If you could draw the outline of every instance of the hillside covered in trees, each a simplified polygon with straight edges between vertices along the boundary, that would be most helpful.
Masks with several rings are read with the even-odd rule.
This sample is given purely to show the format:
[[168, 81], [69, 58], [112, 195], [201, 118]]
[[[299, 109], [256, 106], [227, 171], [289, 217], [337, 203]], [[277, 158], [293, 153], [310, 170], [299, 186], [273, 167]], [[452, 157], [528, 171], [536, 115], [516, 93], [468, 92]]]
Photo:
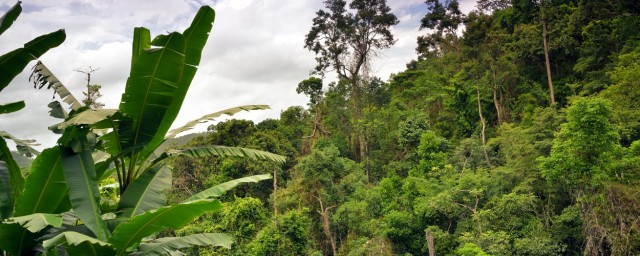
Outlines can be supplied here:
[[[177, 202], [204, 188], [230, 179], [271, 172], [274, 181], [240, 187], [224, 196], [226, 209], [206, 216], [173, 233], [182, 235], [200, 232], [225, 232], [236, 238], [232, 250], [204, 248], [190, 250], [191, 255], [579, 255], [637, 255], [640, 251], [640, 9], [640, 2], [633, 0], [596, 1], [578, 0], [479, 0], [475, 11], [463, 14], [456, 0], [428, 0], [415, 60], [388, 79], [376, 77], [368, 67], [378, 51], [394, 46], [393, 26], [399, 22], [384, 0], [327, 0], [306, 36], [306, 48], [316, 54], [318, 66], [311, 77], [297, 84], [297, 91], [310, 97], [308, 106], [293, 106], [282, 112], [280, 118], [254, 122], [234, 119], [210, 126], [208, 134], [190, 141], [188, 146], [215, 144], [260, 149], [288, 157], [284, 166], [244, 159], [176, 158], [171, 163], [174, 168], [174, 188], [169, 192], [171, 201]], [[324, 74], [337, 74], [338, 79], [330, 82]]]

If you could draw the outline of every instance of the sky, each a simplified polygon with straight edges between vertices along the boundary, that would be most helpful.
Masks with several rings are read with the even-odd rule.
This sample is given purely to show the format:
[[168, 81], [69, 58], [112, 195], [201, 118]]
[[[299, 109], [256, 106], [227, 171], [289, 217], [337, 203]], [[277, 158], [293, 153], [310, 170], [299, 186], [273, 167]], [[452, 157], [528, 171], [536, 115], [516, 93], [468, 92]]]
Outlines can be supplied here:
[[[184, 31], [201, 5], [210, 5], [216, 10], [216, 18], [198, 70], [174, 125], [176, 127], [205, 114], [241, 105], [258, 104], [270, 105], [272, 109], [238, 113], [232, 118], [249, 119], [258, 122], [268, 118], [278, 118], [281, 112], [290, 106], [305, 106], [309, 99], [295, 92], [297, 84], [308, 77], [315, 64], [314, 54], [304, 48], [304, 39], [310, 28], [316, 12], [323, 7], [322, 0], [140, 0], [135, 1], [115, 0], [23, 0], [23, 11], [11, 28], [0, 35], [0, 55], [15, 49], [36, 37], [60, 29], [65, 29], [67, 37], [63, 44], [39, 58], [79, 100], [83, 97], [82, 93], [86, 87], [86, 76], [73, 69], [98, 69], [91, 75], [91, 83], [102, 85], [100, 102], [104, 103], [106, 108], [117, 108], [129, 73], [133, 28], [142, 26], [151, 29], [152, 37], [174, 31]], [[26, 107], [20, 111], [0, 116], [0, 130], [8, 132], [21, 139], [36, 139], [40, 144], [39, 149], [53, 146], [58, 137], [46, 129], [61, 120], [49, 117], [47, 105], [53, 98], [53, 90], [36, 90], [27, 79], [34, 61], [0, 93], [0, 105], [24, 99]], [[391, 29], [398, 42], [389, 49], [381, 51], [373, 62], [373, 73], [386, 81], [391, 74], [403, 71], [406, 63], [416, 58], [416, 38], [428, 32], [419, 29], [420, 20], [426, 14], [426, 6], [423, 0], [387, 0], [388, 5], [401, 22]], [[474, 8], [476, 0], [460, 0], [461, 8], [465, 14]], [[0, 0], [0, 13], [4, 14], [16, 1]], [[208, 125], [202, 124], [194, 131], [205, 131]], [[325, 79], [325, 85], [332, 81], [330, 76]]]

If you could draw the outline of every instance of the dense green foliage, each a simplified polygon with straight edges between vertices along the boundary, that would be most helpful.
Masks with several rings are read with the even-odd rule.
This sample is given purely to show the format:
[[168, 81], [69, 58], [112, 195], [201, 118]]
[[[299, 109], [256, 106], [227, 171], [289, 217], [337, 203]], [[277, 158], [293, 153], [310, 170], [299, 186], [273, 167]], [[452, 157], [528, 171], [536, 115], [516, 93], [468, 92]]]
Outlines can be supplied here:
[[[233, 233], [238, 239], [232, 250], [232, 255], [428, 255], [430, 238], [436, 255], [635, 255], [640, 253], [640, 139], [640, 29], [640, 3], [629, 0], [603, 1], [569, 0], [560, 1], [502, 0], [480, 0], [477, 9], [467, 14], [460, 13], [458, 0], [426, 2], [421, 28], [432, 29], [418, 39], [417, 58], [386, 82], [353, 72], [325, 85], [323, 79], [312, 77], [297, 84], [297, 91], [310, 97], [308, 108], [292, 107], [282, 112], [279, 120], [269, 119], [255, 125], [252, 121], [230, 120], [210, 127], [210, 133], [192, 141], [192, 145], [215, 143], [266, 150], [288, 156], [290, 160], [283, 170], [249, 160], [175, 159], [175, 174], [181, 182], [171, 193], [176, 199], [221, 180], [254, 174], [263, 169], [272, 170], [277, 178], [273, 185], [264, 183], [236, 190], [225, 211], [208, 216], [177, 232], [185, 235], [203, 229]], [[307, 36], [306, 47], [318, 54], [318, 71], [350, 67], [337, 62], [349, 60], [339, 49], [351, 50], [349, 37], [362, 28], [348, 22], [358, 17], [346, 10], [385, 5], [384, 1], [327, 1]], [[228, 255], [226, 251], [199, 249], [201, 255]], [[314, 41], [320, 33], [336, 32], [326, 41]], [[380, 14], [390, 19], [392, 10], [382, 8]], [[550, 60], [547, 74], [545, 50]]]

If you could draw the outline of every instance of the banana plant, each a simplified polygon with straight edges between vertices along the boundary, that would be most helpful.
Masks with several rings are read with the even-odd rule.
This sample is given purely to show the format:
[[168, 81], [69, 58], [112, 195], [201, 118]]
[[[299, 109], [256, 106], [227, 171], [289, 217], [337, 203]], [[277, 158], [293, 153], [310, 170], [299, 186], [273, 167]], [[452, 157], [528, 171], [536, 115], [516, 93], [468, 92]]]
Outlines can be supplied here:
[[[186, 149], [169, 149], [158, 155], [153, 152], [166, 140], [168, 131], [177, 116], [196, 71], [215, 16], [212, 8], [205, 6], [199, 10], [190, 26], [182, 33], [176, 32], [158, 36], [151, 40], [150, 30], [142, 27], [134, 28], [131, 71], [118, 109], [93, 109], [86, 107], [73, 107], [69, 113], [59, 110], [60, 104], [52, 104], [52, 114], [66, 120], [51, 127], [63, 133], [55, 147], [43, 151], [35, 160], [22, 192], [13, 208], [13, 218], [6, 219], [0, 226], [0, 248], [10, 255], [63, 252], [70, 255], [169, 255], [180, 248], [205, 245], [229, 247], [232, 241], [226, 234], [201, 234], [184, 237], [155, 238], [155, 234], [166, 228], [180, 228], [206, 212], [219, 210], [223, 204], [214, 198], [240, 184], [270, 179], [270, 175], [258, 175], [227, 182], [201, 192], [179, 204], [167, 206], [164, 193], [171, 185], [171, 168], [164, 163], [165, 159], [176, 156], [200, 157], [204, 156], [241, 157], [284, 163], [286, 157], [258, 150], [210, 145]], [[120, 198], [116, 210], [101, 209], [98, 182], [112, 175], [117, 176]], [[242, 110], [265, 109], [265, 105], [253, 105], [205, 115], [201, 121], [209, 120], [217, 115], [234, 113]], [[53, 74], [49, 73], [36, 78], [36, 83], [52, 83]], [[100, 160], [93, 159], [98, 151], [107, 155]], [[47, 70], [42, 64], [36, 72]], [[109, 130], [102, 136], [97, 131]], [[0, 174], [0, 186], [3, 178]]]

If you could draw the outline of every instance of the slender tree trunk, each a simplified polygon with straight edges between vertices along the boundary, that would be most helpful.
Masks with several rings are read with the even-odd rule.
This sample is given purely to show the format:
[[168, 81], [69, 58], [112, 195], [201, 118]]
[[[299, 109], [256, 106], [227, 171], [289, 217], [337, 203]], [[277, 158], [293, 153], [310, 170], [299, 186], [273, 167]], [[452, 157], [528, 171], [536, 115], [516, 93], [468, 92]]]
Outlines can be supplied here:
[[492, 88], [494, 107], [495, 105], [497, 116], [498, 122], [498, 126], [504, 122], [505, 118], [504, 104], [503, 103], [502, 96], [501, 94], [499, 98], [498, 96], [498, 92], [497, 77], [496, 71], [493, 66], [491, 67], [492, 71], [493, 84]]
[[333, 256], [337, 256], [337, 248], [336, 244], [335, 239], [332, 234], [330, 226], [329, 211], [331, 209], [337, 206], [329, 206], [331, 207], [324, 208], [323, 203], [320, 197], [317, 197], [318, 202], [319, 201], [320, 205], [320, 209], [318, 212], [321, 216], [323, 223], [323, 231], [326, 237], [329, 241], [332, 249]]
[[433, 238], [431, 232], [427, 229], [425, 229], [425, 235], [428, 247], [429, 252], [429, 256], [435, 256], [435, 250]]
[[491, 165], [486, 148], [486, 138], [485, 134], [486, 126], [485, 120], [482, 113], [481, 103], [480, 99], [480, 95], [479, 84], [476, 85], [477, 95], [477, 102], [479, 115], [482, 126], [481, 135], [482, 147], [485, 159], [488, 165], [491, 166]]
[[496, 109], [498, 125], [502, 124], [502, 123], [504, 119], [503, 114], [502, 107], [498, 99], [497, 94], [497, 89], [494, 87], [492, 87], [494, 105]]
[[364, 135], [363, 132], [359, 132], [358, 138], [359, 140], [360, 160], [365, 162], [365, 172], [367, 179], [368, 182], [370, 182], [370, 168], [367, 153], [367, 148], [366, 143], [367, 143]]
[[[352, 100], [354, 111], [354, 117], [353, 124], [355, 128], [357, 140], [357, 145], [356, 150], [358, 151], [356, 159], [359, 161], [357, 162], [365, 161], [367, 158], [367, 153], [366, 140], [364, 132], [359, 129], [359, 123], [362, 118], [362, 109], [360, 99], [360, 87], [358, 77], [354, 75], [351, 81], [352, 87]], [[366, 175], [368, 182], [370, 179], [369, 167], [366, 163], [365, 168]]]
[[277, 230], [278, 230], [277, 219], [278, 214], [277, 203], [277, 168], [274, 168], [273, 175], [273, 200], [274, 220], [274, 225], [276, 229]]
[[545, 16], [544, 12], [544, 8], [542, 8], [541, 11], [542, 15], [543, 37], [543, 42], [545, 58], [545, 64], [548, 82], [550, 97], [550, 104], [553, 105], [555, 104], [554, 88], [553, 87], [551, 73], [550, 64], [549, 51], [547, 39], [547, 30]]

